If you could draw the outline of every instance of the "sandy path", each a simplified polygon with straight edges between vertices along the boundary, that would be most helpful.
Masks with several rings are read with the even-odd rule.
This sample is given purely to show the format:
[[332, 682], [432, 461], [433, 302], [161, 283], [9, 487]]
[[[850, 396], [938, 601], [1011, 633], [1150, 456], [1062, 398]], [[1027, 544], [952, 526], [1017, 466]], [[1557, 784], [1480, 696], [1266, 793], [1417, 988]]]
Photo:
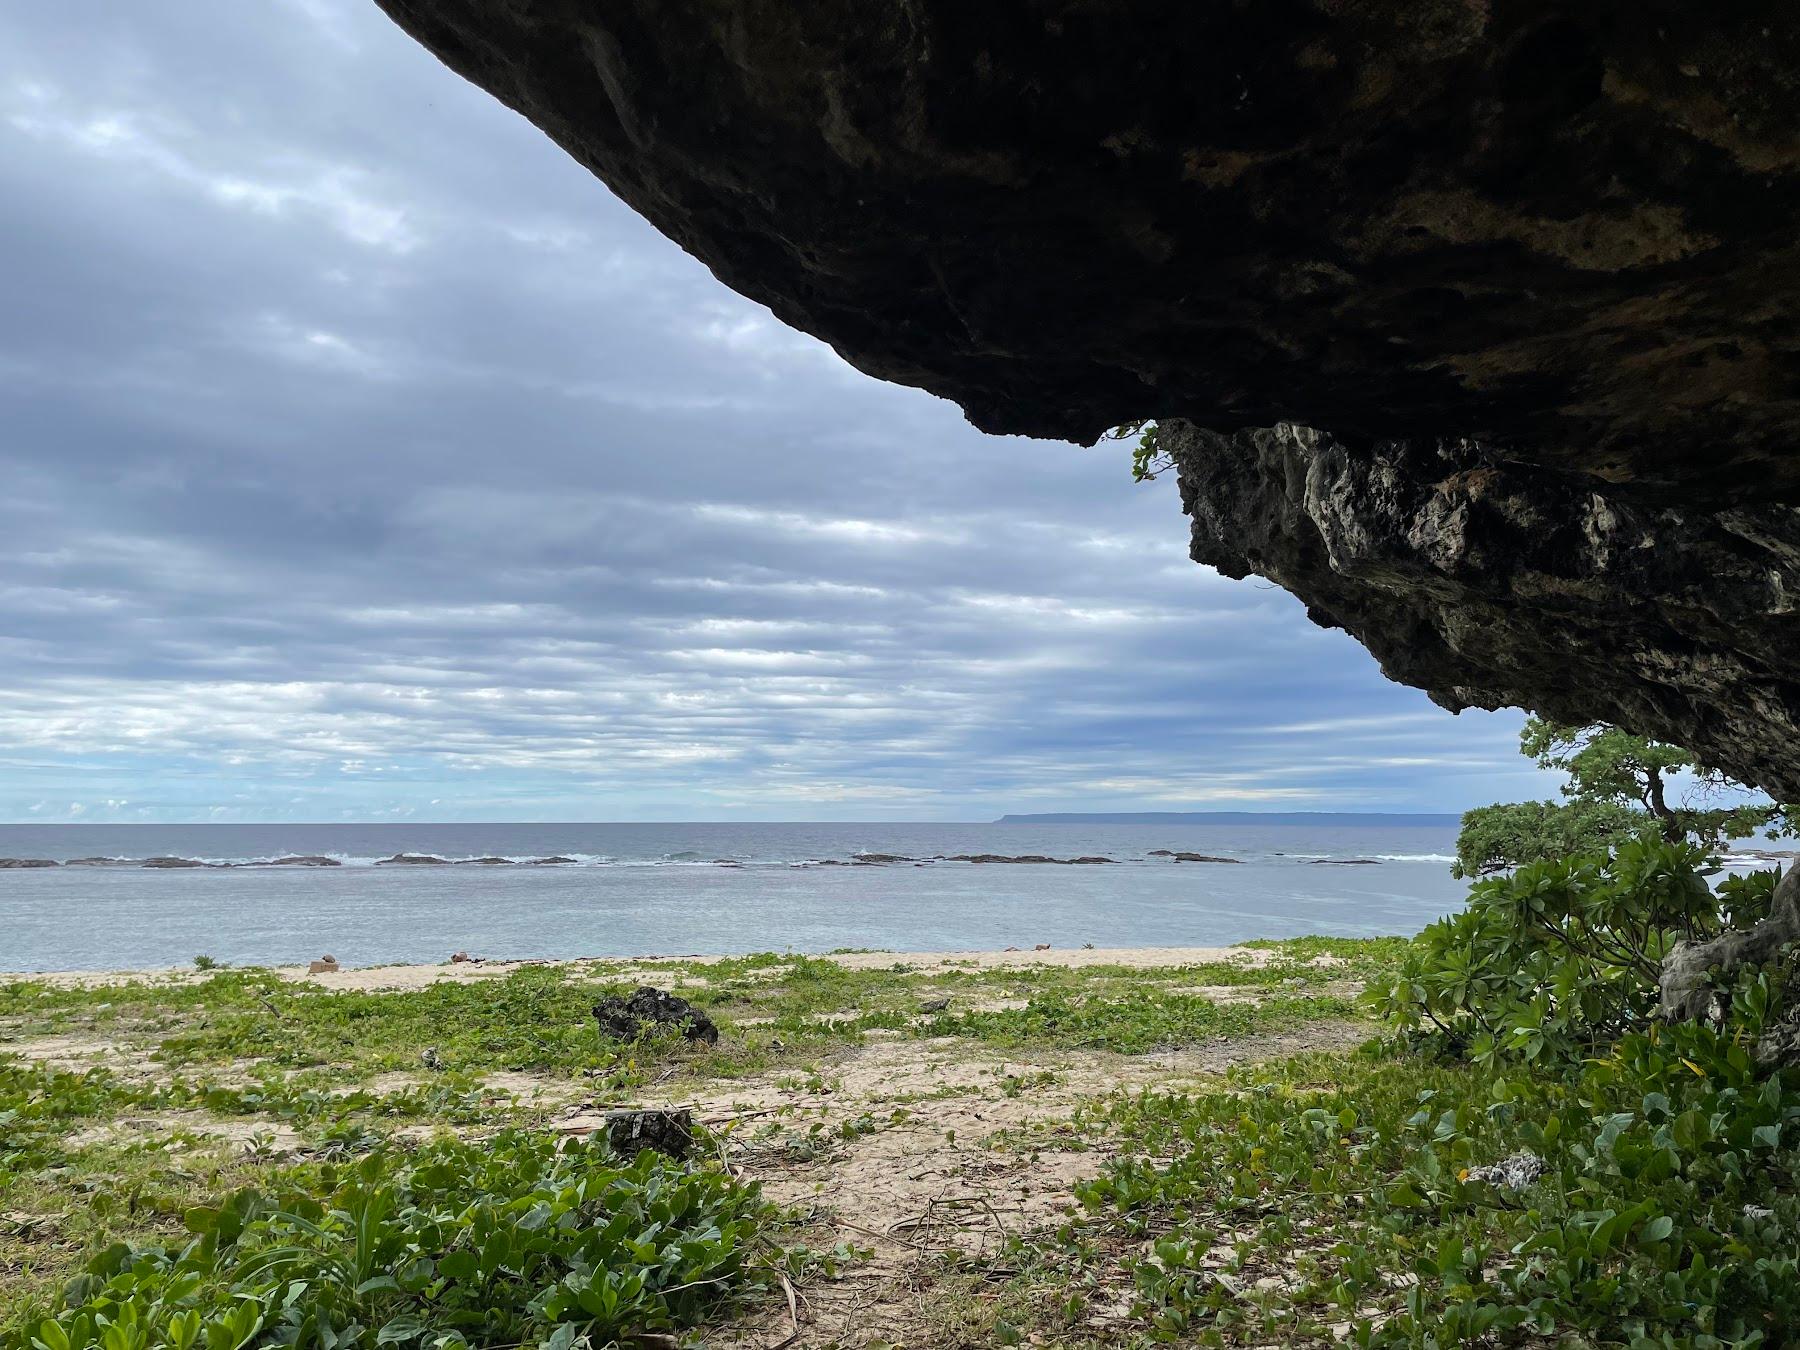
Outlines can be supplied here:
[[[1104, 965], [1139, 969], [1173, 967], [1220, 962], [1260, 967], [1271, 957], [1267, 950], [1237, 947], [1136, 947], [1132, 948], [1072, 948], [1037, 950], [927, 952], [863, 952], [832, 954], [826, 958], [851, 969], [887, 969], [901, 964], [913, 972], [929, 975], [952, 971], [1036, 966], [1074, 968]], [[441, 980], [464, 982], [500, 978], [526, 965], [563, 965], [581, 968], [594, 975], [622, 979], [652, 976], [663, 962], [702, 967], [730, 957], [694, 955], [671, 955], [630, 958], [595, 958], [560, 961], [473, 961], [453, 963], [351, 967], [311, 976], [303, 966], [275, 967], [282, 978], [311, 982], [325, 988], [351, 990], [402, 990], [422, 988]], [[60, 987], [95, 987], [131, 981], [191, 982], [207, 978], [207, 973], [188, 968], [0, 974], [0, 983], [34, 980]]]

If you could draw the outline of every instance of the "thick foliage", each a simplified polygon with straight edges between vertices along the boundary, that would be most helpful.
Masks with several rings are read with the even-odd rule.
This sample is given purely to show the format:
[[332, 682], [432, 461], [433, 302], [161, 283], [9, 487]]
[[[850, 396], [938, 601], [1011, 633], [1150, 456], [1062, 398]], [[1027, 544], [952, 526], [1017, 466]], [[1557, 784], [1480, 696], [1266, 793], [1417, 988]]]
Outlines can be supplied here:
[[624, 1165], [599, 1141], [560, 1148], [552, 1137], [511, 1130], [478, 1144], [440, 1141], [413, 1155], [386, 1146], [347, 1166], [313, 1165], [292, 1169], [268, 1185], [238, 1192], [218, 1207], [190, 1211], [186, 1243], [133, 1247], [120, 1243], [99, 1254], [68, 1289], [65, 1309], [34, 1327], [28, 1343], [37, 1350], [238, 1349], [252, 1344], [307, 1347], [544, 1345], [564, 1350], [581, 1338], [594, 1347], [689, 1326], [756, 1279], [747, 1252], [769, 1207], [716, 1169], [683, 1169], [649, 1152]]
[[[1117, 1108], [1110, 1123], [1130, 1145], [1098, 1179], [1077, 1188], [1096, 1226], [1071, 1228], [1054, 1260], [1097, 1279], [1105, 1269], [1094, 1244], [1112, 1231], [1147, 1243], [1126, 1249], [1136, 1312], [1156, 1341], [1295, 1344], [1341, 1338], [1358, 1345], [1448, 1347], [1497, 1343], [1714, 1349], [1783, 1345], [1800, 1321], [1800, 1202], [1794, 1194], [1795, 1143], [1800, 1141], [1800, 1080], [1758, 1078], [1742, 1045], [1706, 1027], [1691, 1025], [1632, 1034], [1590, 1061], [1516, 1076], [1389, 1051], [1327, 1062], [1302, 1060], [1239, 1074], [1234, 1093], [1142, 1098]], [[1525, 1151], [1542, 1160], [1541, 1176], [1516, 1189], [1480, 1179], [1479, 1167]], [[1772, 1011], [1767, 983], [1752, 977], [1738, 995], [1746, 1018]]]
[[1476, 878], [1521, 865], [1610, 850], [1646, 831], [1647, 822], [1643, 813], [1612, 802], [1574, 802], [1563, 804], [1546, 801], [1494, 805], [1471, 810], [1463, 815], [1452, 874], [1459, 878]]
[[1766, 913], [1775, 877], [1771, 872], [1734, 880], [1716, 895], [1706, 882], [1706, 858], [1699, 846], [1645, 838], [1631, 840], [1612, 852], [1531, 864], [1472, 886], [1468, 907], [1424, 929], [1395, 980], [1372, 991], [1377, 1010], [1405, 1030], [1433, 1026], [1481, 1061], [1495, 1057], [1564, 1058], [1644, 1025], [1655, 1006], [1660, 961], [1676, 940], [1714, 936], [1726, 922], [1751, 923]]
[[[1710, 850], [1765, 829], [1772, 835], [1795, 831], [1789, 807], [1740, 799], [1750, 790], [1696, 760], [1684, 748], [1643, 738], [1609, 725], [1568, 726], [1531, 716], [1522, 727], [1519, 749], [1542, 768], [1564, 772], [1565, 807], [1546, 802], [1494, 805], [1465, 813], [1453, 873], [1473, 877], [1515, 866], [1614, 847], [1632, 835], [1653, 831], [1670, 841], [1691, 840]], [[1673, 775], [1691, 781], [1695, 800], [1669, 801]]]

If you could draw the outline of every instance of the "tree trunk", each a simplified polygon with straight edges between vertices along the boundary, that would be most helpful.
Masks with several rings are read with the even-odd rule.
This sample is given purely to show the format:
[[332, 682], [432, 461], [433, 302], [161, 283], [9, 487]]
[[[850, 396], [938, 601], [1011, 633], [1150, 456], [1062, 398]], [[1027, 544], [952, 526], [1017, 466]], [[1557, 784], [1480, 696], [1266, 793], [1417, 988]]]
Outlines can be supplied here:
[[[1749, 929], [1729, 931], [1705, 942], [1679, 942], [1663, 961], [1660, 982], [1660, 1013], [1666, 1020], [1704, 1020], [1722, 1025], [1730, 1007], [1707, 978], [1713, 970], [1729, 976], [1743, 967], [1767, 963], [1789, 942], [1800, 942], [1800, 862], [1790, 865], [1775, 887], [1769, 917]], [[1766, 1066], [1800, 1063], [1800, 1021], [1787, 1021], [1765, 1033], [1756, 1046], [1757, 1059]]]
[[1644, 799], [1646, 805], [1659, 822], [1665, 840], [1672, 843], [1680, 842], [1686, 834], [1675, 812], [1669, 808], [1666, 802], [1664, 785], [1660, 769], [1650, 765], [1647, 769], [1647, 786]]

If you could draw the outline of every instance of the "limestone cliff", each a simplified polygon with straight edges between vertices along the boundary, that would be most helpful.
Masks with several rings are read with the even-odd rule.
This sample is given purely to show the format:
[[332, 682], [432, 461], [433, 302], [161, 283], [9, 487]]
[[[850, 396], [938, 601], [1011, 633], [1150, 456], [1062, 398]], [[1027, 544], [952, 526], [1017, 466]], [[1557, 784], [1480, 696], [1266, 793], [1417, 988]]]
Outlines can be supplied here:
[[[1427, 686], [1447, 704], [1518, 702], [1569, 718], [1603, 717], [1681, 741], [1776, 792], [1800, 794], [1795, 664], [1800, 336], [1800, 7], [1767, 0], [1701, 6], [1682, 0], [763, 0], [378, 0], [444, 61], [531, 119], [728, 284], [828, 342], [865, 371], [952, 397], [985, 429], [1084, 440], [1125, 419], [1180, 422], [1182, 477], [1202, 558], [1272, 576], [1370, 645], [1394, 677]], [[1255, 432], [1283, 422], [1330, 433]]]

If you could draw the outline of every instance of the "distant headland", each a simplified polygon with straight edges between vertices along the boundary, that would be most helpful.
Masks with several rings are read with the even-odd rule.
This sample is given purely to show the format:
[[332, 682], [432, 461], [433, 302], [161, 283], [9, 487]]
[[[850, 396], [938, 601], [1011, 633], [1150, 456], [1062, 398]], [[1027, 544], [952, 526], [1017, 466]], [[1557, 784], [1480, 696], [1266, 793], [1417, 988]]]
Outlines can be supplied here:
[[1372, 825], [1433, 827], [1458, 825], [1462, 818], [1458, 813], [1289, 812], [1208, 811], [1204, 812], [1079, 812], [1024, 814], [1008, 813], [993, 823], [1000, 824], [1137, 824], [1160, 825]]

